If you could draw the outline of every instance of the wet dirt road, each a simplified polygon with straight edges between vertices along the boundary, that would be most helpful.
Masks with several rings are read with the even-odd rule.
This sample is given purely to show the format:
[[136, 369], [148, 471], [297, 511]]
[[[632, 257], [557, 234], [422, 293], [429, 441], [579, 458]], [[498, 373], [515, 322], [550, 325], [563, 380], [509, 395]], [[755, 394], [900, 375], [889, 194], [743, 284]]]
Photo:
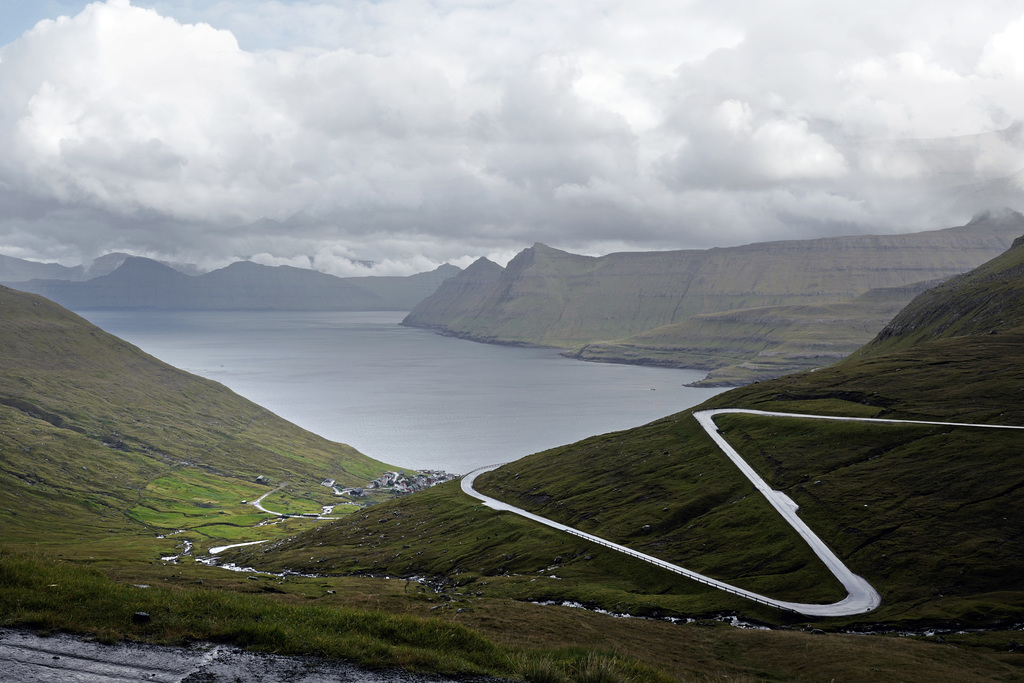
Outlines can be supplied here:
[[42, 638], [29, 632], [0, 629], [0, 680], [11, 683], [51, 683], [55, 681], [70, 683], [137, 683], [141, 681], [160, 683], [315, 683], [497, 683], [499, 679], [486, 677], [448, 678], [384, 670], [365, 670], [343, 662], [313, 658], [256, 654], [231, 647], [206, 644], [192, 647], [169, 647], [128, 643], [105, 645], [61, 634]]

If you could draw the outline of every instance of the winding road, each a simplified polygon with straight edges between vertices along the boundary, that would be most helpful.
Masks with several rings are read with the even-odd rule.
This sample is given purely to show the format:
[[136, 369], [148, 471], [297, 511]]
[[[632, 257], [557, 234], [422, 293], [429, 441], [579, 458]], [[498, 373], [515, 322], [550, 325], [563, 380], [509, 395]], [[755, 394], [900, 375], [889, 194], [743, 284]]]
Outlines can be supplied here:
[[799, 534], [845, 588], [848, 594], [843, 600], [830, 604], [810, 604], [777, 600], [712, 578], [534, 514], [485, 495], [475, 490], [473, 484], [477, 476], [500, 467], [503, 463], [480, 468], [463, 477], [461, 485], [463, 491], [493, 509], [517, 514], [542, 524], [637, 558], [704, 584], [774, 607], [808, 616], [831, 617], [853, 615], [870, 611], [880, 606], [881, 598], [877, 591], [863, 578], [854, 574], [831, 550], [797, 515], [798, 505], [783, 492], [772, 489], [721, 435], [713, 419], [718, 415], [736, 413], [774, 417], [895, 424], [935, 425], [995, 429], [1024, 430], [1023, 426], [1016, 426], [829, 416], [774, 412], [733, 408], [698, 411], [692, 415], [716, 444], [765, 497], [772, 506]]

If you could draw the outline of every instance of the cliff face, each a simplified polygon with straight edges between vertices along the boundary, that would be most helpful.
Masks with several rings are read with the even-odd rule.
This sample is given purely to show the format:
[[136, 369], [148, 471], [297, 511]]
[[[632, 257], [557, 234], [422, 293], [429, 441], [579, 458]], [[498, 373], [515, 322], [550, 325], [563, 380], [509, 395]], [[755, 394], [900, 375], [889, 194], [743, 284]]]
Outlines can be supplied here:
[[469, 269], [415, 307], [404, 323], [481, 341], [569, 348], [602, 340], [622, 339], [667, 325], [676, 324], [697, 315], [753, 308], [799, 305], [824, 305], [850, 300], [874, 288], [900, 287], [916, 282], [945, 278], [967, 271], [1005, 250], [1024, 229], [1024, 218], [1019, 214], [988, 215], [961, 227], [905, 235], [848, 237], [765, 243], [703, 251], [620, 253], [596, 258], [573, 255], [539, 244], [523, 251], [500, 273], [490, 267], [485, 277], [474, 276]]
[[433, 291], [445, 279], [459, 270], [452, 266], [443, 266], [431, 272], [407, 277], [388, 277], [340, 278], [312, 270], [289, 267], [270, 267], [248, 262], [239, 262], [218, 270], [198, 276], [190, 276], [153, 260], [128, 256], [118, 268], [109, 274], [83, 282], [36, 280], [16, 284], [18, 289], [43, 295], [71, 309], [83, 310], [99, 308], [139, 308], [193, 310], [292, 310], [296, 311], [407, 310]]
[[457, 335], [456, 329], [467, 330], [483, 322], [482, 313], [481, 293], [486, 292], [497, 286], [504, 271], [502, 267], [485, 258], [480, 258], [456, 276], [448, 279], [441, 283], [429, 298], [434, 303], [424, 308], [421, 301], [403, 321], [403, 325], [431, 328], [447, 334]]

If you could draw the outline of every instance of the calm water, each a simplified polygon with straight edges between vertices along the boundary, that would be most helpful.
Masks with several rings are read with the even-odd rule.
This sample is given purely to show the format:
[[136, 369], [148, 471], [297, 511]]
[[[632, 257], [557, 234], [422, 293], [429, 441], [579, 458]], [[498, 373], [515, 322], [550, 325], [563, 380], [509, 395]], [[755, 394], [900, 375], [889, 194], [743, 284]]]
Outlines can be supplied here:
[[640, 425], [697, 404], [721, 390], [682, 387], [704, 375], [699, 372], [589, 363], [560, 358], [555, 351], [488, 345], [439, 336], [424, 330], [399, 327], [403, 313], [91, 312], [83, 314], [92, 322], [172, 365], [221, 383], [300, 426], [332, 440], [347, 443], [372, 457], [406, 468], [435, 468], [462, 473], [481, 465], [502, 462], [593, 435]]

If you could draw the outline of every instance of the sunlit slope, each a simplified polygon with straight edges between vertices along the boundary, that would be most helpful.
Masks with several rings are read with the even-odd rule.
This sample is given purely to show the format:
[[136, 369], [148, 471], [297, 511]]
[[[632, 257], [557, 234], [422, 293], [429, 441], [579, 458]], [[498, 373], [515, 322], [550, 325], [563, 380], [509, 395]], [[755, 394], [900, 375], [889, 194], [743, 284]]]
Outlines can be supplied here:
[[[1024, 616], [1024, 519], [1016, 512], [1024, 508], [1024, 434], [971, 427], [853, 424], [735, 415], [719, 418], [723, 433], [768, 482], [798, 502], [802, 516], [852, 569], [882, 592], [883, 605], [871, 614], [844, 620], [912, 624], [1007, 625]], [[639, 428], [590, 439], [523, 458], [478, 479], [479, 488], [488, 495], [726, 581], [773, 596], [810, 602], [835, 600], [836, 587], [802, 545], [710, 442], [687, 410]], [[458, 582], [477, 585], [483, 595], [578, 600], [613, 610], [630, 603], [634, 609], [691, 611], [733, 609], [770, 620], [785, 618], [755, 605], [664, 576], [574, 538], [531, 527], [528, 522], [480, 508], [450, 486], [422, 498], [415, 496], [269, 548], [247, 552], [246, 561], [301, 569], [314, 563], [340, 571], [444, 574]], [[918, 342], [898, 352], [848, 360], [829, 368], [768, 381], [724, 393], [701, 406], [1024, 426], [1024, 329], [1010, 324], [991, 335], [985, 322], [982, 333]], [[1013, 270], [1018, 247], [979, 270], [994, 289], [985, 297], [979, 285], [977, 301], [1009, 301], [996, 284]], [[972, 316], [985, 317], [984, 305], [971, 310], [961, 308], [964, 330]], [[1019, 302], [1001, 310], [1005, 318], [1020, 313]], [[951, 302], [965, 289], [945, 288]], [[537, 583], [546, 574], [555, 574], [562, 580]], [[451, 520], [442, 527], [423, 520]]]
[[[345, 445], [332, 443], [299, 428], [216, 383], [185, 373], [157, 360], [42, 297], [0, 287], [0, 514], [4, 519], [2, 536], [47, 539], [49, 533], [80, 527], [129, 528], [144, 523], [155, 528], [185, 528], [218, 520], [246, 526], [259, 520], [253, 508], [240, 503], [285, 483], [297, 498], [311, 497], [326, 476], [348, 484], [361, 484], [386, 467]], [[255, 482], [262, 475], [269, 483]]]

